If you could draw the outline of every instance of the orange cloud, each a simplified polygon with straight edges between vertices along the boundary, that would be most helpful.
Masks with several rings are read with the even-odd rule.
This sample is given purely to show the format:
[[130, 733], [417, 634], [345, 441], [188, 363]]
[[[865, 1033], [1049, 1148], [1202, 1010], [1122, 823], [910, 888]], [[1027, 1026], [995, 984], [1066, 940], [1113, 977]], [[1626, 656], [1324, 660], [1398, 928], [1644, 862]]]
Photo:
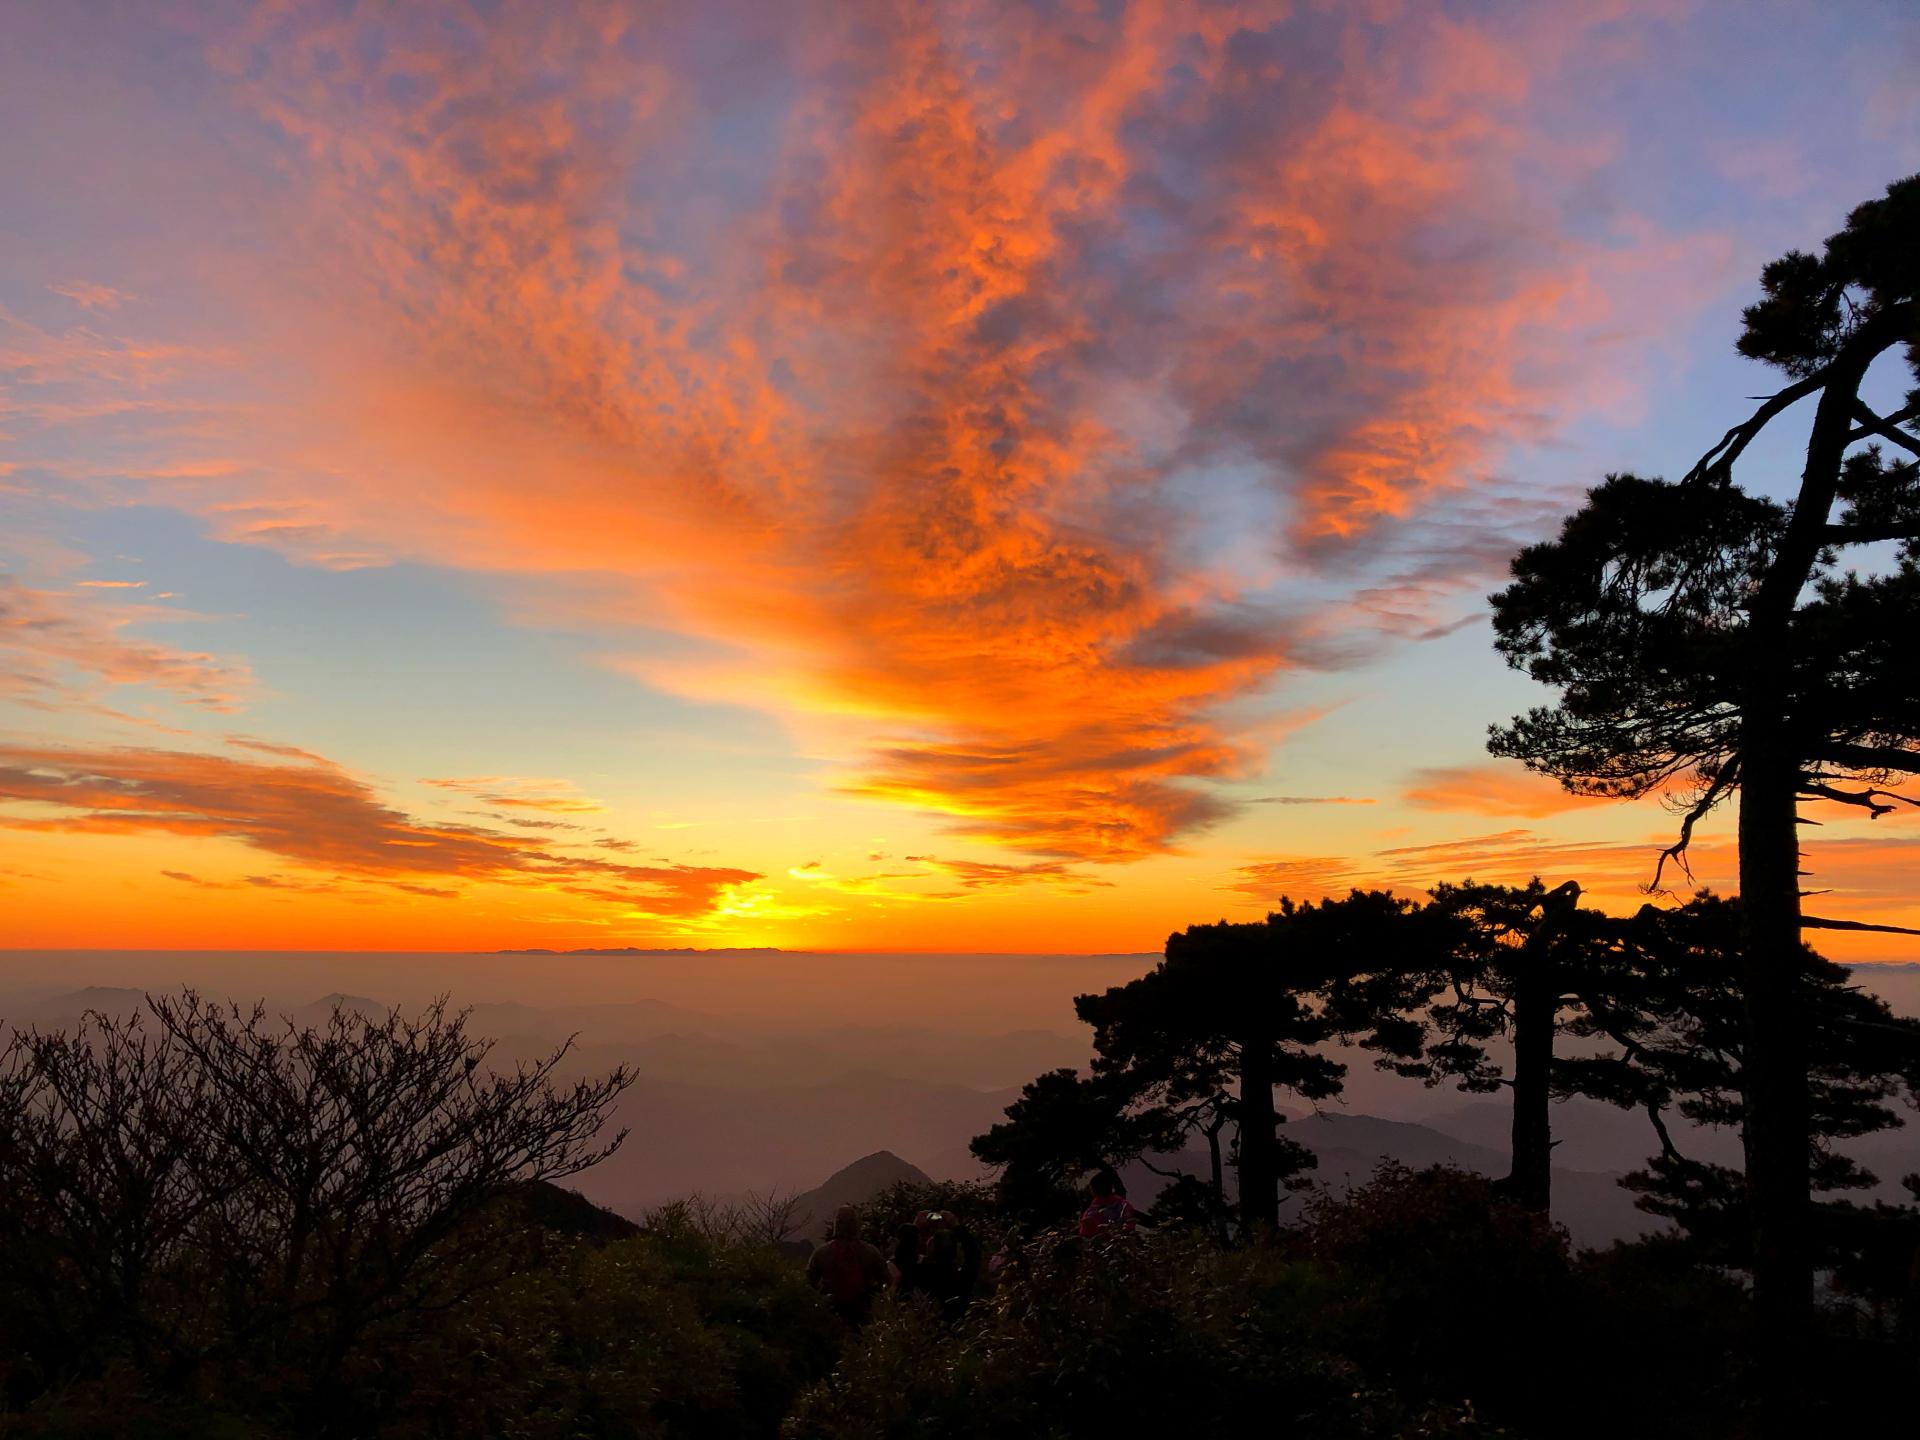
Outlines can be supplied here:
[[[537, 837], [415, 819], [381, 801], [363, 781], [324, 761], [265, 763], [215, 754], [128, 748], [89, 750], [51, 746], [0, 745], [0, 826], [16, 830], [112, 835], [150, 833], [231, 840], [329, 874], [337, 881], [380, 884], [435, 898], [449, 892], [421, 883], [428, 878], [548, 888], [623, 907], [628, 914], [695, 921], [716, 912], [736, 888], [762, 878], [758, 872], [728, 867], [667, 864], [638, 866], [570, 854]], [[321, 880], [249, 876], [236, 883], [259, 887], [326, 889]], [[184, 870], [167, 878], [199, 884]]]
[[1412, 783], [1402, 792], [1403, 801], [1418, 808], [1499, 817], [1539, 818], [1618, 801], [1570, 793], [1556, 781], [1514, 764], [1485, 763], [1461, 766], [1427, 768], [1415, 772]]
[[1111, 887], [1112, 882], [1091, 877], [1061, 861], [1014, 864], [945, 859], [924, 855], [903, 857], [908, 861], [954, 877], [966, 890], [998, 889], [1037, 884], [1056, 887], [1071, 893], [1086, 893], [1095, 888]]
[[[732, 63], [792, 103], [743, 118], [690, 67], [673, 64], [677, 27], [646, 16], [507, 2], [478, 27], [439, 7], [259, 10], [210, 46], [226, 91], [272, 127], [294, 214], [270, 277], [240, 297], [298, 400], [251, 408], [216, 450], [147, 460], [143, 493], [209, 516], [217, 534], [337, 569], [407, 557], [545, 581], [542, 604], [605, 629], [673, 630], [692, 650], [620, 657], [655, 684], [825, 719], [850, 793], [948, 816], [954, 832], [1050, 860], [1123, 861], [1173, 850], [1233, 808], [1207, 782], [1259, 771], [1258, 725], [1228, 712], [1296, 665], [1344, 663], [1381, 637], [1439, 634], [1462, 617], [1431, 611], [1478, 570], [1367, 576], [1368, 559], [1476, 481], [1500, 437], [1545, 435], [1557, 400], [1607, 367], [1608, 347], [1652, 320], [1619, 309], [1635, 268], [1694, 274], [1724, 247], [1639, 233], [1630, 248], [1575, 241], [1526, 177], [1555, 175], [1571, 194], [1591, 161], [1527, 123], [1527, 81], [1579, 60], [1584, 27], [1562, 14], [1475, 24], [1417, 10], [1382, 28], [1357, 9], [1142, 4], [1119, 8], [785, 6], [742, 39]], [[1251, 469], [1270, 505], [1249, 574], [1220, 572], [1193, 497], [1229, 469]], [[1353, 590], [1334, 625], [1274, 598], [1282, 580], [1305, 573]], [[75, 337], [73, 364], [114, 347]]]
[[1262, 905], [1273, 906], [1284, 895], [1303, 901], [1341, 895], [1362, 884], [1364, 877], [1351, 861], [1334, 857], [1278, 857], [1238, 867], [1234, 881], [1227, 887]]
[[577, 788], [565, 780], [502, 776], [423, 779], [420, 784], [469, 794], [492, 805], [565, 814], [583, 814], [598, 813], [605, 809], [599, 803], [578, 793]]
[[[1306, 899], [1341, 894], [1354, 887], [1392, 889], [1416, 894], [1438, 883], [1471, 879], [1489, 883], [1523, 884], [1537, 874], [1551, 882], [1575, 879], [1600, 902], [1632, 907], [1645, 902], [1665, 840], [1636, 843], [1558, 841], [1524, 828], [1421, 844], [1384, 848], [1362, 858], [1294, 857], [1258, 862], [1237, 869], [1235, 880], [1227, 887], [1262, 903], [1274, 903], [1283, 893]], [[1727, 894], [1734, 891], [1735, 860], [1730, 844], [1701, 839], [1690, 848], [1691, 879], [1670, 863], [1662, 882], [1676, 892], [1706, 885]]]

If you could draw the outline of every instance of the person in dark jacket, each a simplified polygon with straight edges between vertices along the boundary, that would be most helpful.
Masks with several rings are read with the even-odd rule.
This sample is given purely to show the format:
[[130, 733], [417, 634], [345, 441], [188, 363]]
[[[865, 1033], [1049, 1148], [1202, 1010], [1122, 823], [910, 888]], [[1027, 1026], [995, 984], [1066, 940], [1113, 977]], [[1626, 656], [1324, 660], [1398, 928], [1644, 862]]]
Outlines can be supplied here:
[[981, 1258], [980, 1246], [968, 1229], [956, 1216], [943, 1212], [929, 1212], [924, 1227], [926, 1238], [918, 1267], [919, 1289], [940, 1304], [943, 1317], [949, 1321], [957, 1319], [970, 1301], [979, 1277]]

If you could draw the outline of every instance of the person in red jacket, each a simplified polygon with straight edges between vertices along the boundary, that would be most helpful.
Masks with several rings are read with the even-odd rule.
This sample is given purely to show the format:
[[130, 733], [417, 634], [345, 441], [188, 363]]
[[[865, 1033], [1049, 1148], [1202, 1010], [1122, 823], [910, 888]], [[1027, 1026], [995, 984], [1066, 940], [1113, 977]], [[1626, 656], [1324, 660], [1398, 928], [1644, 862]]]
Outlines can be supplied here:
[[1110, 1170], [1103, 1170], [1095, 1174], [1090, 1183], [1092, 1200], [1079, 1221], [1078, 1233], [1083, 1237], [1090, 1237], [1103, 1230], [1117, 1225], [1129, 1233], [1135, 1228], [1139, 1213], [1127, 1199], [1118, 1176]]

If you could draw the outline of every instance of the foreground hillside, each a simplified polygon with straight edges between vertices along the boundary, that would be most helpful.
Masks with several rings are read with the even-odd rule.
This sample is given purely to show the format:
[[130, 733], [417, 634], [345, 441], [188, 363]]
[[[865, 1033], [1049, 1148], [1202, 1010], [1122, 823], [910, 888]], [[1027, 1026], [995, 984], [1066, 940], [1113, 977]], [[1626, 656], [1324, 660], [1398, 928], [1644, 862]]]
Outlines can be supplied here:
[[[960, 1315], [945, 1319], [922, 1300], [883, 1299], [865, 1330], [849, 1331], [778, 1247], [718, 1239], [670, 1211], [639, 1228], [551, 1186], [508, 1195], [474, 1234], [516, 1254], [510, 1275], [448, 1307], [385, 1326], [341, 1368], [323, 1406], [297, 1353], [203, 1387], [147, 1370], [131, 1356], [73, 1375], [0, 1316], [0, 1337], [19, 1358], [0, 1367], [0, 1434], [12, 1437], [259, 1437], [268, 1440], [324, 1435], [656, 1440], [950, 1440], [1258, 1431], [1310, 1440], [1413, 1440], [1417, 1437], [1614, 1437], [1735, 1440], [1747, 1378], [1735, 1359], [1745, 1305], [1737, 1287], [1658, 1242], [1575, 1256], [1556, 1232], [1494, 1200], [1485, 1181], [1460, 1171], [1386, 1169], [1343, 1201], [1322, 1202], [1274, 1241], [1225, 1251], [1184, 1226], [1110, 1233], [1086, 1242], [1061, 1229], [1014, 1237], [985, 1192], [898, 1184], [869, 1197], [873, 1229], [930, 1204], [955, 1205], [1004, 1262]], [[1916, 1381], [1910, 1343], [1833, 1316], [1811, 1361], [1835, 1377], [1817, 1434], [1861, 1433]]]

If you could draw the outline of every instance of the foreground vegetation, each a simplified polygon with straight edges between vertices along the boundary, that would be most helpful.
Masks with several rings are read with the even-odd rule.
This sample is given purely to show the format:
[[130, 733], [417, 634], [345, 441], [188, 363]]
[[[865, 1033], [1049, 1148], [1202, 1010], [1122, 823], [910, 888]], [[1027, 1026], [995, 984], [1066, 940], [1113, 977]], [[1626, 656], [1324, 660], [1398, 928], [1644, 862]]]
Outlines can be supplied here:
[[[217, 1387], [144, 1368], [130, 1351], [97, 1355], [85, 1366], [8, 1364], [0, 1434], [23, 1437], [180, 1436], [606, 1437], [610, 1440], [888, 1440], [1153, 1433], [1223, 1434], [1242, 1427], [1302, 1437], [1557, 1436], [1735, 1437], [1744, 1428], [1746, 1295], [1739, 1283], [1665, 1239], [1575, 1255], [1555, 1228], [1497, 1198], [1487, 1180], [1455, 1171], [1387, 1168], [1349, 1198], [1317, 1201], [1299, 1225], [1256, 1244], [1222, 1248], [1199, 1228], [1177, 1224], [1085, 1240], [1059, 1229], [1021, 1237], [998, 1282], [949, 1325], [925, 1301], [885, 1302], [863, 1332], [849, 1332], [773, 1245], [716, 1240], [671, 1219], [639, 1231], [541, 1192], [503, 1194], [456, 1247], [510, 1245], [516, 1261], [484, 1290], [380, 1325], [358, 1340], [323, 1397], [296, 1354]], [[1889, 1414], [1920, 1378], [1913, 1307], [1827, 1309], [1805, 1365], [1823, 1378], [1819, 1433], [1841, 1433]], [[893, 1215], [964, 1199], [974, 1224], [990, 1228], [998, 1217], [991, 1191], [922, 1193], [901, 1186], [874, 1207]], [[8, 1354], [22, 1345], [12, 1302], [4, 1309]]]
[[[553, 1184], [608, 1153], [607, 1112], [626, 1075], [559, 1083], [562, 1054], [507, 1068], [443, 1006], [416, 1017], [339, 1012], [310, 1029], [187, 997], [153, 999], [144, 1018], [90, 1017], [77, 1034], [13, 1033], [0, 1058], [0, 1437], [685, 1437], [689, 1440], [1097, 1436], [1144, 1425], [1213, 1434], [1252, 1424], [1302, 1437], [1752, 1435], [1748, 1218], [1731, 1178], [1696, 1165], [1645, 1178], [1648, 1206], [1681, 1222], [1676, 1234], [1579, 1255], [1524, 1188], [1452, 1170], [1385, 1168], [1350, 1196], [1317, 1189], [1293, 1162], [1263, 1172], [1309, 1194], [1296, 1224], [1269, 1224], [1245, 1163], [1249, 1113], [1270, 1127], [1272, 1084], [1330, 1093], [1341, 1079], [1299, 985], [1328, 973], [1267, 936], [1340, 937], [1356, 919], [1375, 938], [1457, 915], [1358, 895], [1181, 946], [1134, 987], [1103, 996], [1102, 1059], [1090, 1077], [1042, 1076], [980, 1147], [1006, 1150], [996, 1186], [895, 1187], [866, 1206], [867, 1234], [883, 1240], [922, 1210], [952, 1211], [995, 1263], [969, 1305], [887, 1297], [856, 1333], [809, 1287], [778, 1222], [720, 1223], [711, 1205], [670, 1205], [638, 1227]], [[1867, 1424], [1920, 1379], [1920, 1210], [1831, 1203], [1831, 1292], [1798, 1359], [1821, 1434]], [[1634, 1028], [1603, 1010], [1642, 1052], [1622, 1094], [1708, 1117], [1737, 1117], [1738, 1079], [1718, 901], [1685, 910], [1689, 987], [1676, 995], [1604, 943], [1596, 952], [1667, 1020]], [[1237, 1177], [1238, 1213], [1205, 1181], [1171, 1186], [1146, 1228], [1075, 1234], [1073, 1186], [1092, 1168], [1193, 1130], [1231, 1139], [1220, 1160]], [[1853, 995], [1828, 1012], [1845, 1059], [1823, 1083], [1837, 1135], [1898, 1123], [1887, 1101], [1910, 1091], [1911, 1025]], [[1254, 1058], [1266, 1105], [1242, 1106], [1248, 1041], [1186, 1028], [1209, 984], [1232, 978], [1257, 985], [1265, 1015], [1292, 1014], [1288, 1042]], [[1431, 1016], [1405, 1029], [1373, 1015], [1389, 1064], [1418, 1070], [1433, 1050], [1485, 1081], [1492, 1060]], [[1388, 945], [1322, 1015], [1403, 989]], [[1571, 952], [1578, 910], [1552, 947], [1505, 946], [1508, 958]], [[1532, 889], [1499, 913], [1543, 924]], [[1830, 1156], [1835, 1184], [1858, 1181]]]

